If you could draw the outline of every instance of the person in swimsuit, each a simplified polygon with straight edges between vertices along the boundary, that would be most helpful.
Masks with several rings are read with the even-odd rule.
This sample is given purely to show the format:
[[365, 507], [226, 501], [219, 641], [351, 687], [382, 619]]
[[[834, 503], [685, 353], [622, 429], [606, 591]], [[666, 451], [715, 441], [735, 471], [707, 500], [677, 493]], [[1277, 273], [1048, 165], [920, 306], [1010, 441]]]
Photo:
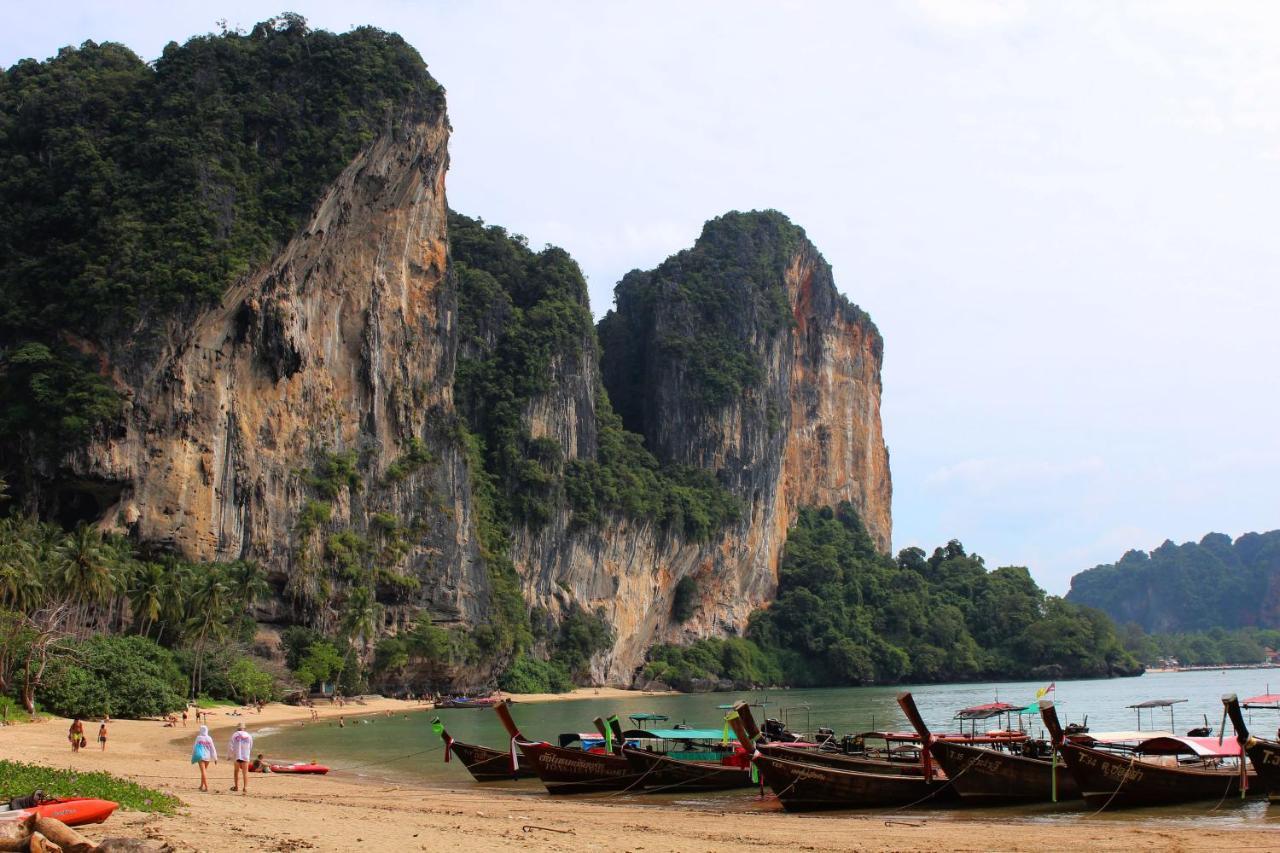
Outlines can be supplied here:
[[266, 773], [270, 772], [269, 766], [265, 763], [263, 754], [258, 754], [249, 767], [250, 772]]
[[107, 728], [107, 721], [105, 717], [101, 722], [98, 733], [98, 741], [102, 751], [106, 750], [108, 737]]
[[85, 737], [83, 724], [78, 717], [73, 719], [71, 726], [69, 727], [68, 736], [73, 752], [78, 752], [85, 742]]
[[199, 764], [201, 780], [199, 790], [207, 792], [208, 788], [207, 769], [210, 763], [217, 764], [217, 754], [215, 745], [208, 733], [207, 725], [201, 725], [193, 746], [191, 764]]

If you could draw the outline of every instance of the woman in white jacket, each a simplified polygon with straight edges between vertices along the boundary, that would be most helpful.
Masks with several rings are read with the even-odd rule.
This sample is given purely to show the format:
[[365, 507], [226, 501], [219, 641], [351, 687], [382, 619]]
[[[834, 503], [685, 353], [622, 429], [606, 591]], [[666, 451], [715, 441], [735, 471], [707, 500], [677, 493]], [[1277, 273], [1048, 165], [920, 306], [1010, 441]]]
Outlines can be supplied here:
[[201, 725], [193, 746], [191, 764], [199, 764], [201, 781], [199, 790], [208, 792], [207, 769], [210, 763], [217, 764], [217, 752], [213, 740], [209, 735], [207, 726]]

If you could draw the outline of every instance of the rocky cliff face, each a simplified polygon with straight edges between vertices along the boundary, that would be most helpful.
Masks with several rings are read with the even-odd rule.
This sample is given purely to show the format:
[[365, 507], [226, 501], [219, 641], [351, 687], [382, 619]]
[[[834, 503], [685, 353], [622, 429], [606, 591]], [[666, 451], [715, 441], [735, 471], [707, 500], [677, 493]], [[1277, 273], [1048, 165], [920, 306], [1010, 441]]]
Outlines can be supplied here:
[[[512, 554], [525, 580], [526, 596], [550, 608], [565, 608], [572, 600], [606, 613], [619, 638], [613, 650], [595, 663], [597, 678], [628, 682], [651, 644], [742, 632], [751, 612], [772, 599], [785, 535], [799, 506], [853, 503], [880, 549], [889, 550], [891, 533], [891, 479], [880, 419], [882, 340], [868, 318], [836, 292], [829, 267], [800, 231], [778, 214], [733, 214], [709, 224], [698, 245], [650, 273], [634, 273], [618, 286], [618, 307], [601, 325], [606, 385], [616, 406], [662, 461], [710, 470], [744, 505], [741, 520], [706, 543], [691, 542], [645, 521], [618, 517], [599, 529], [574, 531], [567, 514], [537, 532], [519, 531]], [[702, 602], [694, 619], [678, 625], [670, 617], [675, 584], [686, 575], [696, 578]], [[717, 362], [699, 361], [698, 346], [715, 335], [712, 358], [740, 365], [744, 383], [722, 394]], [[585, 404], [580, 389], [560, 381], [551, 393], [556, 409], [570, 410]]]
[[[733, 214], [711, 222], [694, 248], [619, 284], [617, 309], [600, 325], [602, 352], [585, 311], [585, 286], [555, 295], [564, 331], [550, 357], [497, 350], [524, 345], [510, 323], [538, 312], [537, 282], [487, 303], [469, 290], [495, 281], [451, 266], [444, 187], [448, 126], [442, 110], [408, 116], [354, 159], [319, 203], [311, 220], [268, 265], [239, 282], [217, 305], [167, 327], [147, 359], [95, 351], [128, 401], [122, 422], [65, 461], [82, 488], [110, 498], [100, 523], [200, 560], [253, 559], [266, 566], [280, 596], [268, 617], [335, 628], [349, 590], [342, 578], [354, 562], [376, 574], [384, 632], [401, 630], [424, 608], [439, 622], [480, 627], [491, 618], [495, 593], [482, 551], [472, 465], [485, 464], [468, 446], [454, 399], [456, 358], [492, 371], [472, 383], [497, 382], [492, 370], [539, 367], [513, 384], [531, 388], [518, 414], [523, 443], [541, 453], [549, 443], [560, 467], [596, 459], [608, 413], [603, 390], [661, 463], [709, 471], [742, 506], [739, 520], [697, 540], [655, 518], [615, 510], [584, 524], [554, 484], [546, 486], [548, 517], [539, 523], [511, 520], [508, 547], [527, 603], [556, 615], [580, 606], [603, 615], [614, 629], [615, 644], [591, 663], [595, 680], [629, 684], [651, 644], [742, 632], [752, 611], [771, 600], [787, 531], [800, 506], [853, 503], [879, 547], [889, 549], [891, 482], [879, 415], [882, 342], [870, 319], [836, 292], [829, 267], [799, 229], [777, 213]], [[678, 624], [671, 616], [674, 587], [685, 576], [696, 579], [700, 603], [693, 618]], [[552, 251], [532, 258], [529, 275], [548, 276], [573, 261]], [[475, 388], [465, 410], [507, 431], [509, 423], [477, 407], [493, 387]], [[459, 292], [465, 305], [489, 305], [483, 316], [458, 316]], [[511, 487], [510, 471], [491, 473], [499, 490]]]
[[219, 304], [166, 329], [164, 350], [152, 364], [111, 363], [111, 353], [102, 354], [128, 398], [123, 424], [76, 455], [71, 466], [84, 481], [112, 487], [119, 500], [103, 521], [198, 560], [254, 559], [267, 567], [282, 596], [281, 604], [322, 625], [334, 623], [343, 593], [319, 569], [334, 558], [326, 537], [347, 532], [353, 550], [391, 550], [395, 558], [377, 586], [387, 628], [408, 620], [423, 606], [444, 621], [478, 622], [487, 614], [488, 580], [474, 542], [467, 463], [451, 437], [456, 300], [448, 281], [444, 185], [449, 127], [442, 111], [404, 116], [402, 132], [384, 134], [349, 164], [318, 205], [310, 222], [269, 265], [237, 284]]

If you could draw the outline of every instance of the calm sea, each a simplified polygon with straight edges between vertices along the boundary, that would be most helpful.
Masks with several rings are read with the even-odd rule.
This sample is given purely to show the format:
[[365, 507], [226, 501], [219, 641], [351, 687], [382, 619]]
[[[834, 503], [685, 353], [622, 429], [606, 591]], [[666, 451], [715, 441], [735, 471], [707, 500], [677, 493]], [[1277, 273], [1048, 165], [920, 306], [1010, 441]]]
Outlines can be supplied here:
[[[603, 699], [586, 698], [562, 702], [515, 704], [512, 712], [525, 734], [554, 742], [559, 732], [592, 732], [592, 717], [616, 714], [623, 719], [637, 712], [657, 712], [696, 728], [720, 728], [724, 713], [717, 706], [739, 700], [765, 704], [754, 713], [786, 720], [798, 731], [827, 725], [839, 734], [876, 729], [910, 730], [894, 699], [900, 689], [909, 689], [933, 731], [955, 730], [954, 715], [959, 708], [995, 701], [1029, 705], [1044, 682], [999, 683], [797, 690]], [[343, 773], [429, 787], [465, 787], [475, 784], [457, 760], [445, 765], [439, 741], [430, 730], [430, 719], [439, 715], [455, 739], [505, 749], [509, 740], [493, 712], [488, 710], [415, 711], [406, 715], [359, 717], [359, 706], [354, 706], [344, 729], [329, 721], [259, 731], [258, 747], [275, 759], [320, 761]], [[1280, 688], [1280, 669], [1148, 673], [1138, 678], [1058, 682], [1054, 696], [1063, 721], [1086, 721], [1093, 731], [1139, 728], [1138, 712], [1126, 707], [1150, 699], [1185, 699], [1173, 707], [1173, 731], [1181, 733], [1208, 720], [1217, 735], [1222, 724], [1221, 694], [1235, 691], [1242, 698]], [[1262, 821], [1280, 823], [1280, 805], [1269, 809], [1264, 802], [1230, 800], [1214, 811], [1213, 804], [1107, 813], [1096, 819], [1145, 819], [1183, 823]], [[774, 801], [761, 801], [745, 791], [682, 795], [601, 795], [643, 805], [748, 810], [779, 808]], [[1078, 820], [1090, 815], [1082, 806], [1064, 804], [1000, 809], [998, 814], [1036, 821]], [[1280, 713], [1263, 711], [1252, 713], [1252, 731], [1271, 735], [1280, 723]], [[535, 780], [496, 784], [499, 789], [530, 796], [546, 796], [540, 783]], [[1140, 728], [1170, 729], [1169, 711], [1142, 711]], [[930, 810], [931, 818], [991, 817], [988, 809]], [[1024, 718], [1034, 733], [1043, 730], [1038, 718]]]

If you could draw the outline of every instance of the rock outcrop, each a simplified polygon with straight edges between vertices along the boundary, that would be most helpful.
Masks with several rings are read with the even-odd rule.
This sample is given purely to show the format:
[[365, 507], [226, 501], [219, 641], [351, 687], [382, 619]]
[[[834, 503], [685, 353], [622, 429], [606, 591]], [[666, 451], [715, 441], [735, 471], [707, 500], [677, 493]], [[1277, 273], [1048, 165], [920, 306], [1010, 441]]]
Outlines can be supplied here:
[[[443, 624], [485, 625], [494, 611], [493, 577], [480, 541], [475, 463], [453, 396], [459, 347], [458, 278], [450, 268], [445, 191], [448, 125], [441, 108], [406, 113], [347, 166], [300, 231], [269, 264], [238, 282], [217, 305], [169, 325], [146, 360], [96, 352], [128, 401], [122, 421], [65, 461], [75, 480], [112, 500], [100, 523], [197, 560], [255, 560], [265, 566], [280, 596], [263, 618], [335, 627], [344, 605], [343, 573], [353, 559], [375, 573], [385, 632], [396, 632], [425, 610]], [[547, 522], [508, 530], [509, 552], [528, 604], [558, 615], [578, 606], [603, 614], [615, 631], [615, 645], [592, 662], [598, 681], [629, 684], [651, 644], [742, 632], [752, 611], [770, 602], [788, 527], [800, 506], [851, 502], [880, 548], [889, 549], [891, 481], [880, 421], [882, 340], [867, 316], [837, 293], [829, 266], [799, 230], [778, 213], [731, 214], [709, 223], [697, 245], [650, 272], [630, 274], [618, 287], [618, 306], [600, 327], [604, 358], [587, 322], [574, 347], [553, 357], [521, 416], [530, 440], [549, 440], [565, 463], [596, 458], [604, 390], [662, 463], [710, 471], [743, 508], [738, 521], [696, 541], [653, 520], [613, 511], [601, 523], [579, 524], [566, 500], [558, 499]], [[686, 576], [697, 581], [699, 604], [693, 617], [679, 624], [671, 617], [675, 585]], [[483, 351], [504, 318], [485, 316], [467, 346]]]
[[[448, 126], [443, 110], [406, 113], [399, 132], [386, 132], [350, 163], [317, 206], [311, 219], [272, 262], [232, 288], [219, 304], [166, 329], [163, 351], [153, 364], [121, 366], [115, 374], [128, 401], [122, 425], [76, 454], [71, 467], [86, 481], [117, 484], [118, 502], [103, 518], [143, 540], [201, 560], [253, 559], [266, 566], [283, 600], [321, 624], [333, 624], [340, 594], [314, 568], [330, 559], [324, 537], [340, 529], [368, 548], [395, 547], [394, 573], [378, 580], [386, 628], [408, 621], [420, 607], [446, 622], [474, 623], [485, 619], [489, 583], [474, 540], [469, 468], [452, 435], [452, 385], [456, 339], [455, 297], [448, 279], [445, 192]], [[353, 469], [331, 484], [316, 480], [333, 458]]]
[[[800, 230], [776, 213], [732, 214], [709, 223], [698, 245], [651, 272], [630, 274], [617, 288], [618, 307], [601, 324], [606, 386], [615, 405], [661, 461], [709, 470], [743, 503], [742, 519], [707, 542], [691, 542], [648, 521], [616, 517], [597, 529], [574, 530], [567, 513], [535, 532], [517, 530], [512, 555], [524, 579], [527, 599], [559, 610], [574, 602], [605, 613], [619, 637], [613, 650], [595, 661], [598, 679], [628, 683], [651, 644], [742, 632], [752, 611], [768, 603], [776, 589], [778, 564], [787, 531], [799, 506], [852, 503], [881, 549], [889, 550], [891, 534], [891, 478], [880, 418], [882, 338], [867, 316], [837, 293], [829, 266]], [[690, 357], [690, 343], [719, 334], [751, 383], [708, 399], [705, 365]], [[675, 585], [687, 575], [696, 578], [701, 602], [694, 619], [678, 625], [671, 616]], [[563, 380], [548, 395], [564, 411], [583, 396]], [[548, 406], [542, 401], [529, 412], [533, 419]], [[733, 278], [748, 268], [754, 282]], [[729, 300], [703, 309], [707, 299]]]

